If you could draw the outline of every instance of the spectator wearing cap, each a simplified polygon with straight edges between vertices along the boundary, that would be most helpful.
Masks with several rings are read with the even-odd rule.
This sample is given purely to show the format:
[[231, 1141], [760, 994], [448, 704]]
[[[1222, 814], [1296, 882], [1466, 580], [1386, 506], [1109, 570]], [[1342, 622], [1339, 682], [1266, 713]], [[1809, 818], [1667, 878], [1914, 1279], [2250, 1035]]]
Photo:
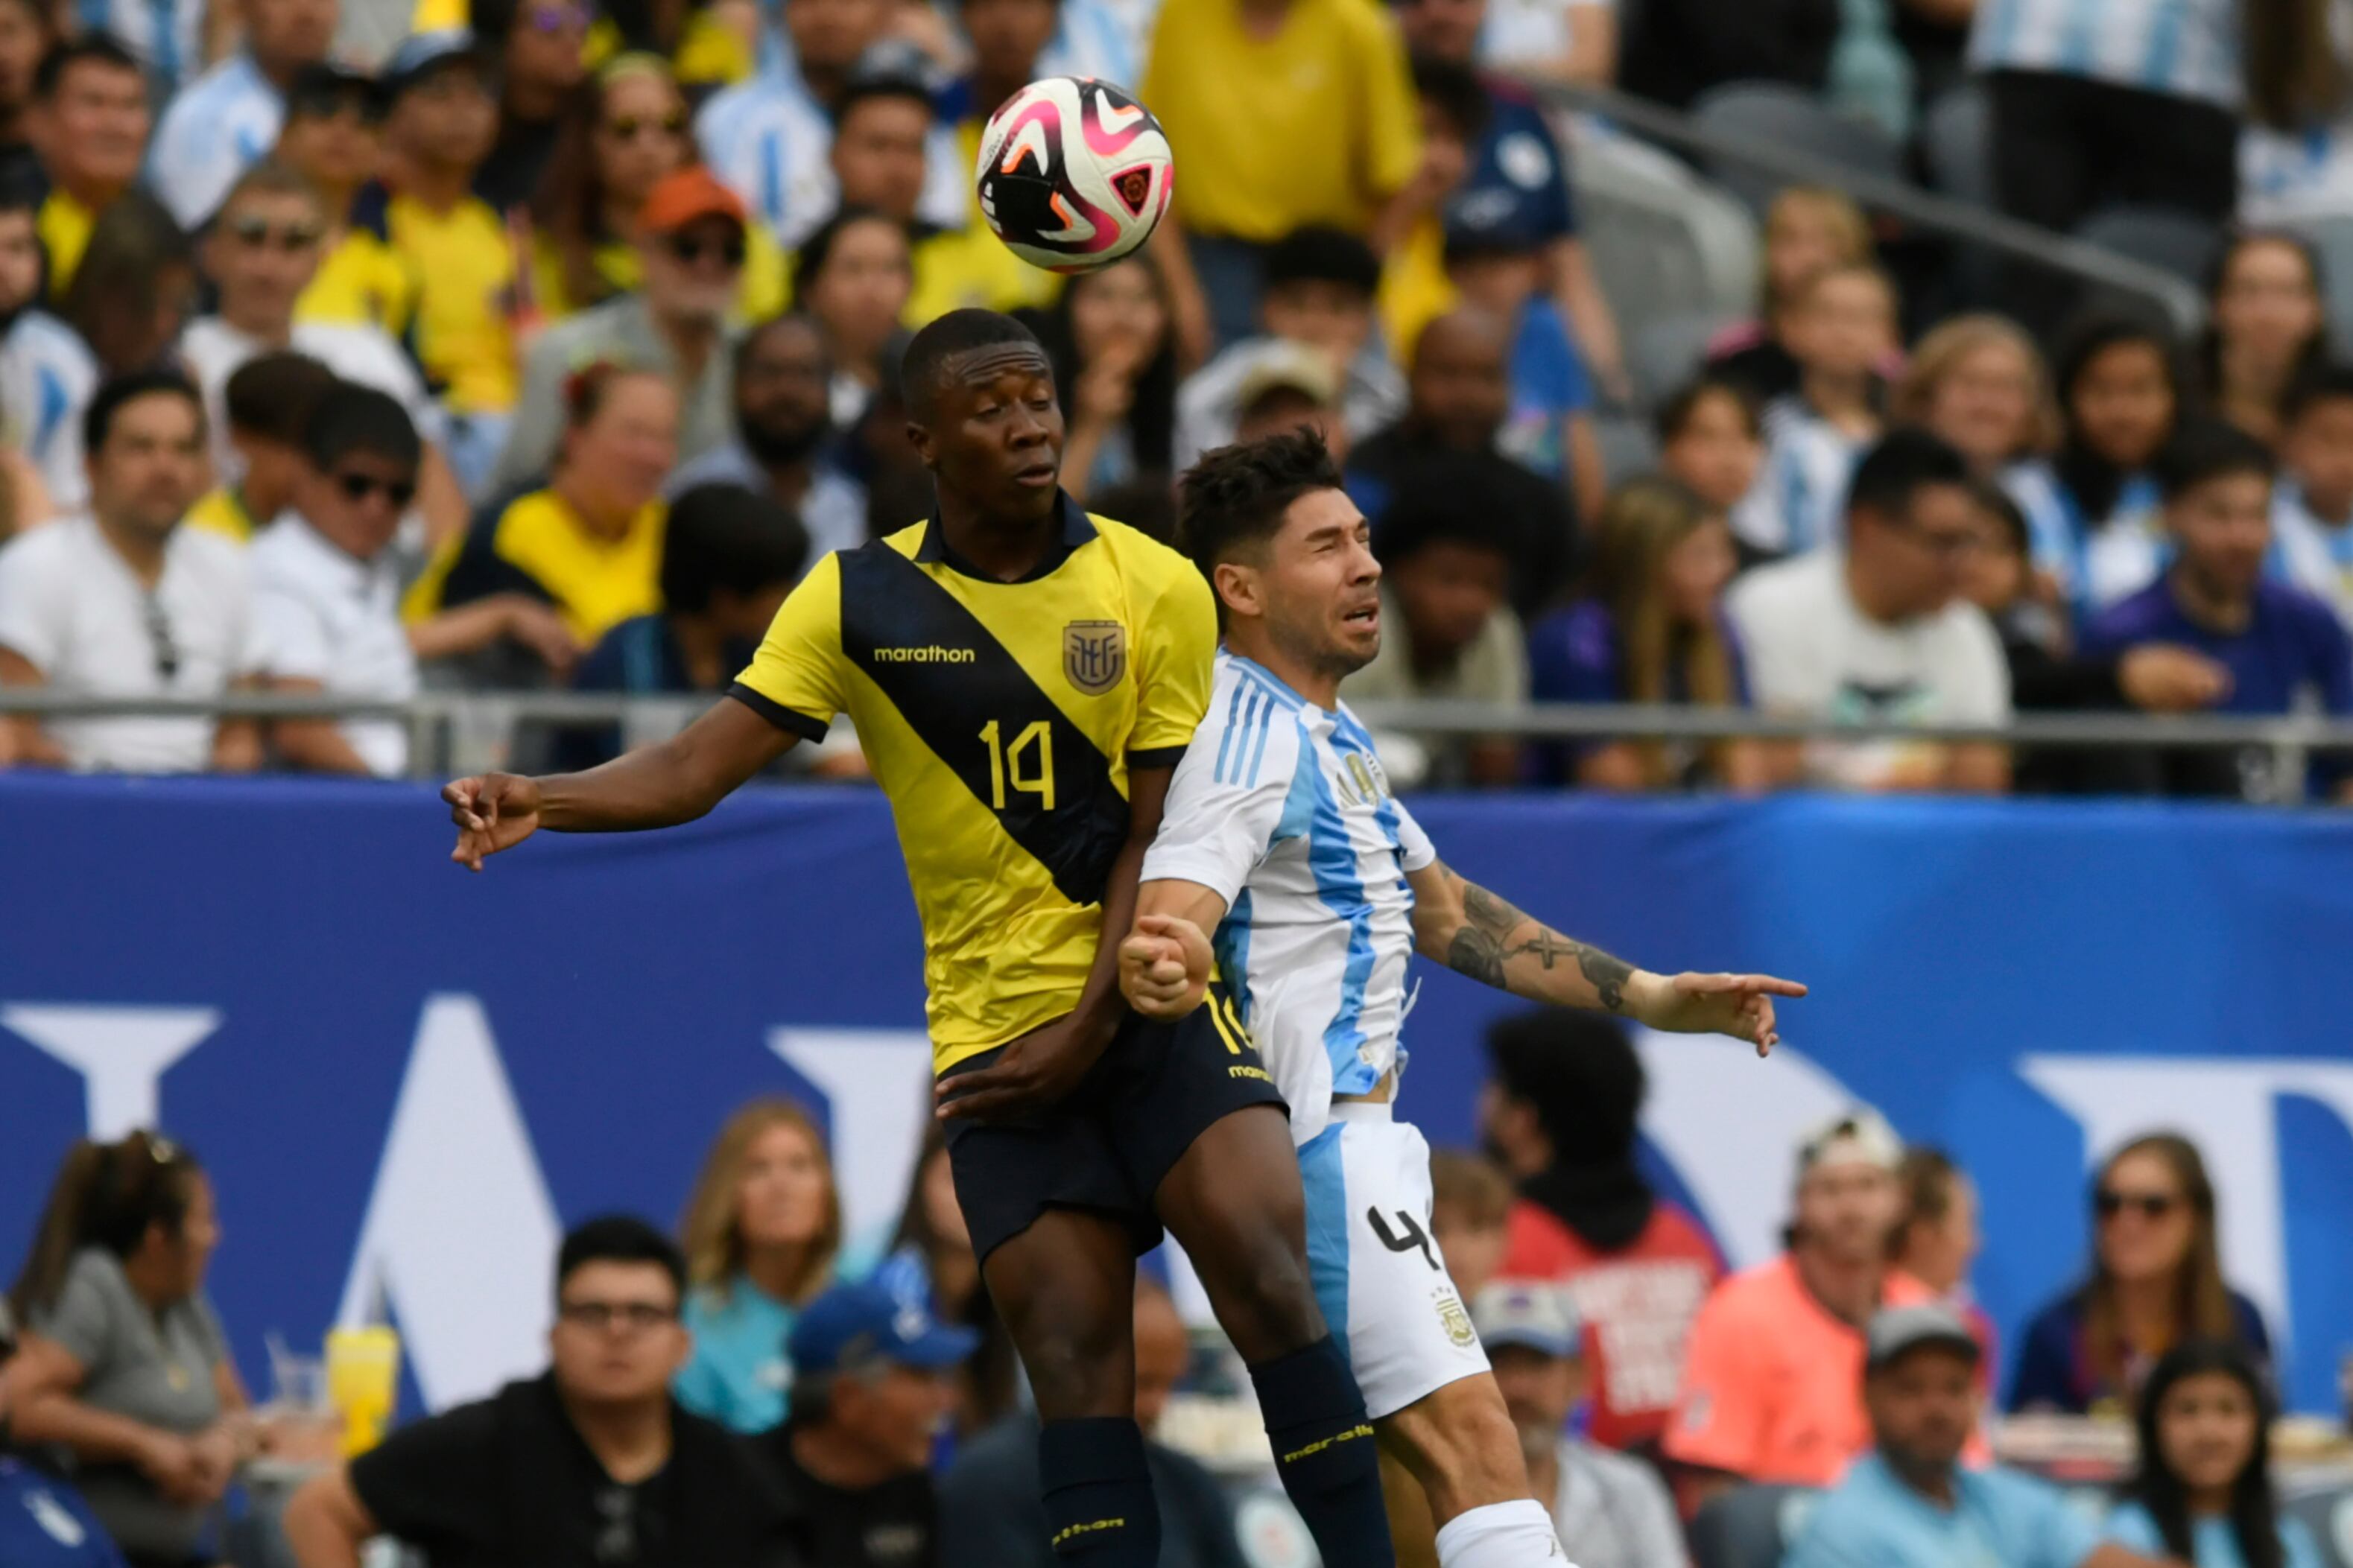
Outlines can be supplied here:
[[377, 1447], [305, 1484], [286, 1508], [284, 1532], [301, 1568], [356, 1568], [367, 1540], [389, 1535], [422, 1553], [428, 1565], [625, 1562], [644, 1568], [800, 1568], [790, 1520], [754, 1457], [727, 1431], [677, 1406], [668, 1384], [690, 1349], [680, 1318], [685, 1266], [674, 1244], [644, 1220], [615, 1215], [586, 1221], [565, 1236], [557, 1260], [548, 1372], [397, 1430]]
[[[541, 321], [558, 320], [644, 286], [638, 240], [640, 216], [655, 185], [694, 160], [685, 100], [671, 62], [649, 53], [630, 50], [602, 64], [592, 89], [573, 95], [543, 180], [531, 199], [532, 248], [530, 306]], [[745, 265], [733, 314], [741, 321], [764, 321], [783, 309], [787, 292], [785, 253], [765, 225], [748, 225]]]
[[242, 172], [273, 148], [281, 130], [286, 93], [303, 66], [326, 59], [339, 20], [338, 0], [247, 0], [245, 47], [194, 79], [172, 99], [160, 119], [147, 168], [147, 183], [185, 229], [199, 230], [212, 218]]
[[1166, 0], [1158, 11], [1141, 91], [1185, 159], [1184, 191], [1166, 220], [1187, 243], [1164, 247], [1180, 300], [1180, 334], [1195, 357], [1247, 337], [1258, 321], [1261, 294], [1277, 282], [1272, 247], [1304, 227], [1335, 227], [1385, 254], [1449, 173], [1425, 160], [1405, 54], [1387, 9], [1311, 0], [1270, 0], [1246, 8], [1235, 0]]
[[1313, 428], [1322, 437], [1335, 463], [1345, 464], [1353, 447], [1339, 402], [1338, 379], [1326, 355], [1304, 345], [1276, 340], [1281, 352], [1262, 355], [1248, 371], [1236, 390], [1237, 421], [1233, 440], [1242, 444], [1303, 428]]
[[[1904, 427], [1881, 439], [1858, 463], [1844, 502], [1844, 542], [1753, 571], [1734, 583], [1725, 605], [1742, 642], [1756, 704], [1769, 712], [1821, 721], [1996, 726], [2010, 716], [2010, 680], [1999, 637], [1984, 613], [1962, 595], [1964, 563], [1979, 540], [1966, 458], [1934, 435]], [[1886, 741], [1767, 747], [1768, 772], [1782, 780], [1802, 776], [1852, 789], [1999, 794], [2009, 788], [2008, 750], [1996, 743], [1942, 744]]]
[[37, 224], [41, 197], [30, 181], [0, 176], [0, 419], [8, 433], [8, 465], [17, 528], [47, 514], [52, 506], [78, 510], [87, 498], [87, 481], [79, 424], [100, 375], [90, 352], [69, 325], [43, 309], [43, 258]]
[[1374, 302], [1379, 277], [1379, 259], [1361, 238], [1335, 227], [1311, 227], [1293, 232], [1265, 249], [1262, 290], [1253, 285], [1261, 333], [1233, 343], [1185, 382], [1179, 391], [1173, 466], [1180, 473], [1209, 448], [1231, 443], [1239, 416], [1237, 394], [1252, 367], [1272, 353], [1288, 353], [1272, 345], [1282, 341], [1315, 350], [1324, 355], [1339, 384], [1340, 402], [1351, 437], [1361, 441], [1391, 422], [1405, 407], [1407, 387], [1376, 336]]
[[9, 1453], [6, 1446], [11, 1400], [9, 1369], [20, 1344], [9, 1302], [0, 1296], [0, 1560], [16, 1568], [127, 1568], [121, 1553], [80, 1495], [63, 1480], [26, 1466]]
[[1490, 1076], [1480, 1099], [1481, 1136], [1515, 1186], [1499, 1276], [1550, 1282], [1567, 1289], [1588, 1330], [1590, 1382], [1589, 1436], [1609, 1448], [1655, 1450], [1676, 1398], [1692, 1321], [1725, 1271], [1717, 1250], [1694, 1215], [1655, 1191], [1637, 1165], [1638, 1127], [1648, 1086], [1641, 1058], [1619, 1024], [1598, 1015], [1546, 1009], [1508, 1016], [1487, 1030]]
[[1567, 1419], [1587, 1395], [1585, 1331], [1567, 1290], [1534, 1281], [1492, 1284], [1472, 1304], [1472, 1320], [1517, 1434], [1533, 1492], [1548, 1508], [1566, 1558], [1584, 1568], [1652, 1568], [1683, 1560], [1682, 1535], [1671, 1496], [1651, 1466], [1567, 1434]]
[[[785, 9], [784, 30], [790, 47], [765, 62], [756, 74], [711, 98], [696, 119], [696, 135], [708, 163], [787, 248], [797, 248], [828, 216], [845, 204], [830, 155], [838, 118], [862, 68], [872, 77], [903, 76], [912, 68], [895, 48], [868, 55], [885, 42], [893, 12], [884, 0], [842, 0], [837, 5]], [[954, 134], [934, 124], [926, 132], [925, 172], [915, 215], [934, 228], [962, 226], [975, 199], [970, 192], [972, 160], [958, 160]]]
[[772, 499], [796, 517], [806, 532], [810, 558], [863, 544], [867, 540], [865, 489], [839, 467], [831, 455], [830, 389], [833, 372], [822, 334], [809, 316], [795, 312], [776, 317], [747, 331], [734, 350], [733, 392], [736, 438], [681, 467], [665, 487], [671, 497], [712, 483], [739, 486]]
[[1787, 1568], [1953, 1568], [1991, 1561], [2010, 1568], [2156, 1568], [2150, 1560], [2100, 1538], [2099, 1526], [2046, 1482], [2012, 1470], [1964, 1464], [1978, 1415], [1980, 1349], [1959, 1317], [1946, 1306], [1926, 1304], [1883, 1309], [1870, 1320], [1862, 1348], [1861, 1397], [1872, 1447], [1811, 1511], [1785, 1561]]
[[[1374, 660], [1342, 682], [1342, 694], [1352, 703], [1430, 700], [1514, 706], [1526, 702], [1529, 678], [1524, 631], [1509, 603], [1515, 555], [1526, 536], [1507, 512], [1511, 499], [1474, 460], [1467, 458], [1426, 465], [1381, 514], [1373, 533], [1383, 569], [1380, 648]], [[1382, 763], [1402, 786], [1506, 785], [1519, 778], [1520, 747], [1515, 737], [1403, 733], [1377, 735]]]
[[238, 461], [238, 477], [206, 492], [188, 512], [185, 522], [245, 545], [292, 504], [303, 461], [303, 431], [311, 415], [342, 382], [320, 362], [291, 351], [273, 351], [248, 362], [228, 377], [223, 399], [229, 444]]
[[830, 1568], [912, 1568], [934, 1563], [938, 1547], [937, 1507], [929, 1467], [935, 1440], [945, 1431], [955, 1399], [955, 1370], [978, 1345], [973, 1331], [936, 1323], [923, 1302], [900, 1298], [876, 1283], [835, 1285], [804, 1308], [787, 1340], [794, 1375], [787, 1421], [758, 1440], [805, 1527], [804, 1550], [811, 1562]]
[[[206, 484], [205, 416], [195, 388], [176, 372], [153, 372], [108, 382], [92, 399], [83, 420], [90, 484], [90, 511], [25, 533], [0, 550], [0, 684], [91, 695], [217, 697], [247, 677], [249, 632], [248, 572], [241, 551], [215, 534], [179, 526]], [[184, 717], [41, 721], [26, 714], [14, 719], [0, 760], [89, 771], [185, 772], [251, 769], [259, 759], [250, 723]]]
[[[1134, 1405], [1162, 1530], [1159, 1568], [1245, 1568], [1232, 1509], [1216, 1478], [1197, 1460], [1153, 1439], [1169, 1398], [1187, 1371], [1191, 1347], [1184, 1324], [1167, 1293], [1146, 1276], [1138, 1277], [1134, 1317]], [[1033, 1412], [1008, 1415], [963, 1445], [939, 1486], [940, 1568], [1054, 1568], [1057, 1559], [1041, 1496], [1038, 1447], [1039, 1423]]]
[[[643, 694], [720, 693], [744, 668], [809, 556], [809, 537], [792, 513], [773, 499], [736, 485], [706, 482], [677, 494], [670, 502], [659, 574], [661, 610], [622, 621], [601, 638], [573, 674], [575, 689]], [[577, 771], [617, 756], [624, 748], [618, 726], [567, 732], [564, 756], [566, 771]]]
[[1928, 1289], [1887, 1265], [1890, 1235], [1900, 1215], [1896, 1173], [1904, 1152], [1894, 1131], [1876, 1112], [1864, 1109], [1843, 1115], [1810, 1136], [1799, 1149], [1794, 1217], [1783, 1255], [1724, 1279], [1709, 1297], [1692, 1326], [1680, 1398], [1664, 1436], [1663, 1452], [1683, 1469], [1688, 1507], [1738, 1480], [1818, 1487], [1830, 1485], [1870, 1444], [1870, 1432], [1858, 1394], [1864, 1357], [1864, 1328], [1882, 1307], [1915, 1306], [1931, 1300]]
[[387, 73], [385, 183], [358, 220], [376, 229], [418, 281], [416, 311], [407, 340], [449, 418], [448, 447], [454, 469], [470, 496], [480, 497], [503, 443], [519, 389], [512, 317], [518, 278], [513, 247], [500, 215], [472, 192], [474, 174], [491, 148], [497, 110], [489, 58], [470, 33], [456, 30], [409, 37], [394, 57]]
[[139, 62], [107, 34], [94, 32], [58, 43], [44, 56], [35, 74], [33, 111], [28, 127], [48, 188], [39, 213], [39, 231], [49, 258], [49, 289], [52, 299], [61, 300], [72, 282], [99, 214], [137, 182], [153, 121]]
[[[1413, 349], [1407, 406], [1398, 422], [1362, 444], [1350, 463], [1350, 490], [1380, 531], [1387, 509], [1435, 486], [1430, 468], [1474, 473], [1504, 507], [1499, 518], [1517, 535], [1511, 552], [1508, 595], [1518, 613], [1534, 616], [1553, 597], [1569, 571], [1577, 539], [1577, 520], [1559, 476], [1544, 477], [1504, 449], [1514, 424], [1513, 351], [1506, 317], [1466, 305], [1430, 321]], [[1587, 454], [1578, 462], [1578, 489], [1598, 486], [1599, 465], [1589, 419], [1580, 414], [1564, 427]]]
[[732, 363], [728, 324], [747, 258], [747, 216], [743, 203], [708, 170], [697, 164], [676, 171], [656, 184], [640, 215], [638, 253], [645, 287], [549, 326], [533, 344], [525, 359], [522, 389], [491, 489], [502, 492], [543, 476], [557, 453], [566, 419], [565, 387], [585, 367], [601, 363], [649, 370], [670, 381], [680, 403], [675, 458], [690, 460], [727, 442], [732, 422]]
[[396, 339], [408, 332], [419, 281], [381, 232], [381, 224], [357, 222], [359, 203], [382, 173], [385, 102], [376, 80], [328, 61], [304, 67], [290, 90], [275, 157], [307, 179], [318, 193], [326, 221], [318, 271], [297, 302], [296, 316], [301, 321], [358, 322], [377, 327]]
[[476, 173], [475, 193], [503, 216], [525, 206], [537, 189], [554, 151], [565, 106], [586, 74], [592, 9], [584, 0], [460, 0], [460, 6], [439, 7], [416, 32], [463, 25], [495, 58], [499, 94], [498, 130], [491, 153]]
[[237, 472], [221, 415], [227, 379], [248, 361], [269, 351], [291, 349], [320, 361], [343, 379], [376, 387], [401, 402], [429, 447], [419, 488], [419, 507], [432, 537], [441, 538], [463, 527], [465, 500], [440, 451], [447, 422], [405, 351], [379, 327], [360, 323], [297, 321], [296, 303], [316, 274], [327, 226], [317, 193], [301, 176], [280, 163], [264, 162], [238, 175], [204, 243], [207, 269], [217, 287], [218, 312], [187, 323], [177, 350], [203, 391], [214, 427], [213, 456], [216, 471], [229, 479]]

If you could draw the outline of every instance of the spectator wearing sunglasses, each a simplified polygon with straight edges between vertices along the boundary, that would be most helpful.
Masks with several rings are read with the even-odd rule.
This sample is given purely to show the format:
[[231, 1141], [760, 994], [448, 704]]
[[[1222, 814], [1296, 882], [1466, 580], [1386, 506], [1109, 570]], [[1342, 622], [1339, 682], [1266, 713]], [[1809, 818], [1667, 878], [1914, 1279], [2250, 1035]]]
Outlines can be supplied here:
[[297, 302], [296, 320], [367, 323], [398, 339], [407, 331], [415, 308], [418, 281], [375, 225], [354, 223], [355, 207], [382, 171], [384, 98], [376, 81], [332, 63], [305, 67], [290, 90], [275, 157], [309, 180], [319, 195], [325, 225], [318, 271]]
[[541, 334], [528, 353], [515, 416], [491, 482], [498, 492], [527, 484], [545, 474], [560, 446], [565, 421], [565, 388], [586, 364], [623, 364], [652, 370], [672, 381], [682, 404], [676, 433], [678, 459], [689, 460], [725, 443], [733, 433], [729, 324], [749, 253], [745, 207], [711, 172], [698, 165], [676, 171], [655, 184], [638, 216], [638, 253], [645, 287], [554, 324]]
[[789, 1510], [744, 1446], [724, 1429], [676, 1405], [668, 1385], [689, 1354], [691, 1338], [679, 1321], [686, 1268], [675, 1245], [637, 1217], [610, 1216], [588, 1220], [565, 1237], [556, 1268], [556, 1308], [546, 1373], [405, 1427], [376, 1448], [306, 1484], [287, 1507], [284, 1531], [300, 1568], [356, 1568], [364, 1543], [378, 1534], [399, 1539], [433, 1564], [596, 1563], [647, 1568], [797, 1568]]
[[62, 300], [75, 275], [99, 214], [135, 184], [153, 121], [138, 61], [104, 33], [90, 33], [56, 45], [44, 56], [35, 74], [29, 133], [49, 188], [39, 215], [40, 235], [48, 254], [50, 298]]
[[214, 462], [222, 478], [233, 479], [239, 470], [220, 420], [226, 380], [241, 365], [262, 353], [290, 348], [320, 361], [343, 379], [376, 387], [401, 401], [428, 445], [418, 493], [429, 536], [437, 540], [462, 531], [467, 514], [464, 498], [440, 453], [447, 423], [407, 355], [382, 329], [361, 323], [298, 321], [295, 305], [316, 274], [325, 231], [321, 198], [306, 180], [284, 164], [269, 161], [239, 176], [204, 243], [206, 268], [218, 288], [218, 313], [191, 321], [180, 338], [179, 354], [194, 374], [215, 423]]
[[246, 47], [201, 74], [173, 98], [162, 116], [148, 162], [147, 183], [183, 226], [194, 232], [212, 218], [244, 171], [274, 146], [281, 131], [287, 93], [304, 66], [326, 59], [339, 20], [338, 0], [245, 0]]
[[2094, 1248], [2089, 1277], [2036, 1314], [2026, 1328], [2007, 1404], [2009, 1410], [2128, 1415], [2153, 1367], [2168, 1351], [2192, 1339], [2232, 1341], [2267, 1364], [2271, 1344], [2261, 1313], [2244, 1296], [2228, 1287], [2221, 1276], [2214, 1189], [2197, 1147], [2178, 1134], [2159, 1132], [2135, 1139], [2108, 1157], [2092, 1188]]
[[478, 499], [501, 446], [519, 389], [512, 322], [518, 277], [514, 251], [501, 216], [470, 189], [476, 172], [490, 152], [497, 122], [490, 58], [468, 32], [459, 29], [412, 37], [403, 44], [387, 70], [385, 195], [364, 221], [375, 221], [418, 283], [417, 310], [408, 341], [450, 418], [447, 449], [462, 485]]
[[[179, 526], [206, 484], [205, 416], [195, 387], [177, 373], [158, 371], [110, 381], [93, 396], [83, 423], [90, 492], [90, 512], [28, 531], [0, 550], [0, 684], [97, 696], [219, 697], [247, 675], [249, 630], [248, 575], [243, 552], [214, 533]], [[250, 723], [178, 716], [41, 721], [25, 714], [0, 733], [0, 763], [142, 773], [246, 770], [258, 763], [258, 740]]]

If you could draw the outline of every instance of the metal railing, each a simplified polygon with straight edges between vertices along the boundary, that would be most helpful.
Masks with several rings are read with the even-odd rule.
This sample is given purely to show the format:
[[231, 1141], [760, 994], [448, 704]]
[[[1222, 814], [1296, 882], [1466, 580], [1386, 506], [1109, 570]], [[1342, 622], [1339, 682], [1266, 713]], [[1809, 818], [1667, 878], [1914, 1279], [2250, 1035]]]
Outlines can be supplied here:
[[[2175, 716], [2100, 711], [2025, 713], [2000, 726], [1841, 722], [1735, 710], [1662, 705], [1533, 704], [1409, 701], [1354, 705], [1372, 729], [1432, 736], [1509, 736], [1531, 740], [1609, 739], [1822, 741], [1899, 740], [2094, 750], [2231, 750], [2261, 747], [2289, 767], [2312, 749], [2353, 749], [2353, 721], [2314, 715], [2252, 717], [2205, 714]], [[406, 702], [356, 700], [319, 694], [227, 693], [217, 698], [92, 696], [47, 689], [0, 689], [0, 713], [84, 720], [166, 717], [397, 721], [409, 731], [412, 775], [429, 778], [501, 765], [525, 726], [618, 725], [626, 745], [640, 744], [671, 735], [711, 705], [708, 696], [655, 696], [547, 691], [425, 692]]]
[[1860, 205], [1889, 215], [1915, 228], [1977, 247], [2094, 285], [2147, 300], [2167, 313], [2178, 330], [2187, 334], [2203, 324], [2205, 306], [2196, 288], [2176, 274], [2055, 231], [2018, 221], [1978, 205], [1960, 201], [1779, 144], [1737, 140], [1700, 126], [1692, 115], [1609, 88], [1529, 83], [1529, 89], [1558, 106], [1598, 115], [1646, 140], [1711, 161], [1748, 168], [1793, 184], [1827, 186], [1844, 191]]

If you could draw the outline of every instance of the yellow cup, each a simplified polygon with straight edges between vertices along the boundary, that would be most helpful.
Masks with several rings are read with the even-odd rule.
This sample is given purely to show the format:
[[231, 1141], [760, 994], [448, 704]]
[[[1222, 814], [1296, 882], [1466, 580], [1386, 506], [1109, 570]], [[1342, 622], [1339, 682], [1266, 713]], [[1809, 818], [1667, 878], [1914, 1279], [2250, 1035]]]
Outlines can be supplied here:
[[326, 1339], [325, 1358], [329, 1398], [343, 1422], [342, 1450], [346, 1458], [364, 1452], [384, 1439], [397, 1399], [400, 1345], [398, 1333], [387, 1325], [331, 1330]]

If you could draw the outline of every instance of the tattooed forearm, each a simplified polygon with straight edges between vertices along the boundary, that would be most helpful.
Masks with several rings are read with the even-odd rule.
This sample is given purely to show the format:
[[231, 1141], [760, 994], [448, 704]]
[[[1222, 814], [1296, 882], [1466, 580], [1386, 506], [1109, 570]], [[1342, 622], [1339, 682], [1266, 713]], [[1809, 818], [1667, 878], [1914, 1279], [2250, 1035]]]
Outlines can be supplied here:
[[1572, 942], [1568, 945], [1575, 950], [1580, 972], [1595, 988], [1603, 1007], [1613, 1014], [1623, 1013], [1625, 1001], [1624, 989], [1632, 973], [1630, 965], [1601, 950]]
[[1600, 1006], [1615, 1014], [1625, 1011], [1625, 991], [1633, 973], [1632, 966], [1607, 952], [1548, 929], [1493, 892], [1457, 878], [1465, 921], [1450, 935], [1444, 960], [1451, 968], [1484, 984], [1550, 1000], [1559, 1000], [1546, 982], [1524, 972], [1515, 984], [1512, 961], [1533, 957], [1539, 971], [1552, 972], [1559, 961], [1572, 959]]
[[1458, 973], [1498, 989], [1506, 987], [1503, 952], [1494, 937], [1472, 926], [1465, 925], [1455, 931], [1446, 957], [1448, 965]]

